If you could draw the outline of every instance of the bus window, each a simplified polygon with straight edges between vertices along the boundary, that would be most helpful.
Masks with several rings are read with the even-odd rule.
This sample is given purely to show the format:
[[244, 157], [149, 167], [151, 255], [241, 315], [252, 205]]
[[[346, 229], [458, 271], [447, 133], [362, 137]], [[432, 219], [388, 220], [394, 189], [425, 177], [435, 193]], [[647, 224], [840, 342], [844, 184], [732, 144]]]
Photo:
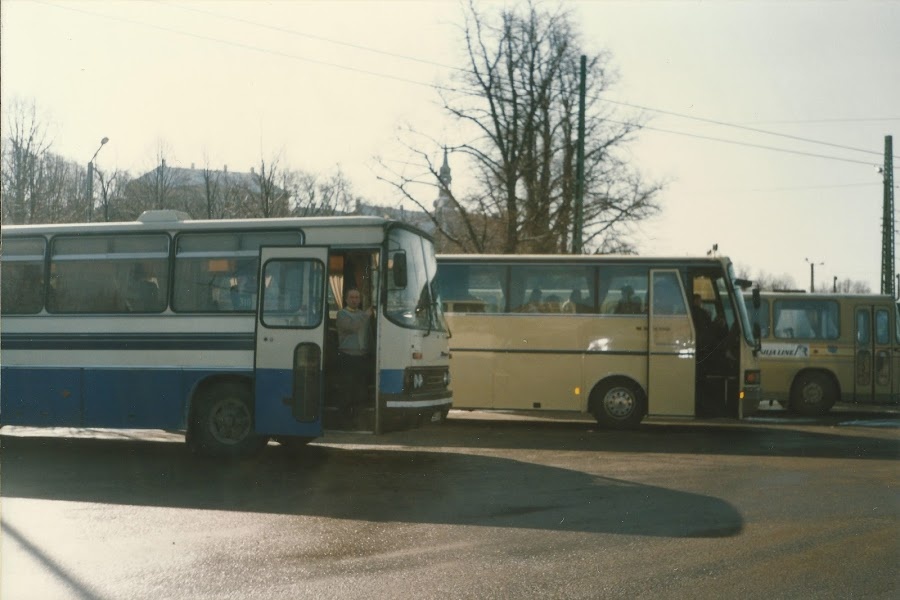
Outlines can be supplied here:
[[886, 345], [890, 343], [889, 312], [885, 309], [880, 308], [876, 310], [875, 317], [875, 330], [876, 342], [877, 344]]
[[[160, 312], [165, 309], [168, 285], [168, 257], [169, 237], [163, 234], [151, 235], [134, 234], [117, 236], [61, 236], [54, 239], [51, 248], [51, 277], [47, 311], [57, 313], [97, 313]], [[152, 286], [156, 292], [151, 296], [140, 290], [143, 284], [145, 290]]]
[[403, 327], [423, 330], [444, 329], [444, 324], [440, 307], [436, 307], [432, 289], [432, 285], [436, 275], [436, 264], [426, 259], [422, 238], [403, 228], [392, 228], [388, 235], [388, 269], [391, 270], [394, 256], [400, 253], [405, 256], [406, 266], [406, 280], [401, 282], [395, 281], [394, 277], [387, 277], [387, 295], [386, 316], [393, 322]]
[[555, 314], [562, 313], [565, 305], [566, 312], [579, 312], [586, 313], [593, 312], [593, 279], [590, 267], [578, 265], [515, 265], [510, 267], [511, 275], [510, 308], [511, 312], [533, 312]]
[[256, 309], [258, 286], [257, 276], [259, 248], [264, 245], [277, 246], [295, 246], [301, 244], [303, 238], [296, 232], [270, 232], [266, 234], [255, 232], [236, 233], [186, 233], [177, 237], [176, 246], [173, 310], [177, 312], [250, 312]]
[[831, 300], [813, 299], [785, 299], [775, 301], [773, 308], [773, 322], [775, 338], [784, 339], [837, 339], [839, 335], [839, 311], [837, 302]]
[[769, 324], [769, 304], [768, 300], [761, 300], [760, 305], [755, 314], [756, 320], [760, 325], [762, 338], [768, 338], [770, 333]]
[[653, 312], [658, 315], [687, 315], [687, 310], [683, 295], [681, 292], [677, 277], [674, 273], [663, 272], [655, 275], [653, 282], [652, 303], [653, 301]]
[[321, 321], [321, 308], [323, 304], [322, 291], [317, 282], [323, 278], [324, 267], [321, 262], [310, 260], [279, 260], [270, 260], [266, 265], [264, 277], [265, 285], [262, 321], [267, 327], [313, 328], [318, 326]]
[[3, 243], [2, 272], [0, 272], [0, 284], [2, 284], [2, 301], [0, 308], [3, 314], [35, 314], [41, 311], [43, 305], [44, 283], [44, 258], [45, 242], [43, 238], [5, 239]]
[[458, 313], [467, 312], [496, 314], [505, 310], [506, 267], [496, 265], [460, 265], [449, 263], [440, 266], [440, 293], [445, 312], [453, 312]]
[[616, 314], [641, 314], [646, 312], [648, 297], [648, 271], [646, 267], [626, 267], [601, 265], [599, 269], [599, 313], [607, 315]]

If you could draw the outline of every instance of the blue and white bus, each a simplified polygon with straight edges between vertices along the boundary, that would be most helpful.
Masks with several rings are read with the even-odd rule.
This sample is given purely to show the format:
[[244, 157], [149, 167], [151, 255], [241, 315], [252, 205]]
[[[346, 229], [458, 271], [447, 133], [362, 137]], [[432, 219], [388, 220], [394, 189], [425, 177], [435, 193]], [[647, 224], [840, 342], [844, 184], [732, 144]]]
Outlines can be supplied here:
[[[260, 448], [271, 437], [285, 444], [305, 443], [332, 428], [368, 430], [377, 433], [438, 417], [450, 409], [448, 333], [435, 291], [436, 262], [431, 238], [409, 225], [374, 217], [340, 217], [202, 221], [174, 211], [147, 211], [136, 222], [9, 226], [2, 228], [2, 280], [0, 340], [0, 425], [184, 430], [191, 449], [211, 456], [244, 456]], [[351, 424], [341, 410], [335, 318], [346, 289], [359, 288], [366, 306], [377, 305], [371, 333], [374, 347], [368, 399]]]

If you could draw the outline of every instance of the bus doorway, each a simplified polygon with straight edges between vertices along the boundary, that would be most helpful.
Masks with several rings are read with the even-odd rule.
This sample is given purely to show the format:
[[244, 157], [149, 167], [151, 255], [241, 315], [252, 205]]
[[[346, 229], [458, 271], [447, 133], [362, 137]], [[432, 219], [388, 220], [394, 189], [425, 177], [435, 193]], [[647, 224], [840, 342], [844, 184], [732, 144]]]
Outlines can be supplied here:
[[739, 375], [740, 367], [736, 358], [740, 351], [737, 322], [739, 318], [725, 274], [721, 269], [691, 269], [688, 278], [691, 283], [691, 313], [697, 340], [696, 373], [696, 415], [703, 417], [740, 417], [739, 401], [740, 383]]
[[[328, 286], [328, 317], [325, 348], [325, 366], [324, 371], [326, 391], [324, 403], [324, 428], [333, 430], [377, 432], [380, 415], [378, 409], [378, 310], [380, 249], [333, 249], [329, 259]], [[348, 294], [358, 295], [358, 300], [350, 300], [355, 306], [348, 305]]]
[[893, 392], [893, 379], [898, 376], [894, 371], [893, 364], [896, 351], [894, 347], [895, 330], [891, 325], [892, 305], [857, 305], [855, 309], [855, 332], [854, 363], [855, 379], [854, 400], [861, 403], [880, 404], [887, 404], [896, 402]]

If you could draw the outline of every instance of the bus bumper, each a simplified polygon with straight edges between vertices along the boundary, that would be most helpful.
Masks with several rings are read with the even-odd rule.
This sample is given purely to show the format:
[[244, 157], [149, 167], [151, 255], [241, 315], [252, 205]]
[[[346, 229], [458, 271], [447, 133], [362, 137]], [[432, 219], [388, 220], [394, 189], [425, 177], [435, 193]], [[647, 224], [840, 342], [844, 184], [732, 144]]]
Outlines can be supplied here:
[[739, 411], [738, 418], [742, 418], [753, 415], [757, 412], [760, 403], [762, 399], [762, 391], [760, 386], [746, 386], [741, 389], [741, 396], [739, 399]]
[[417, 394], [381, 394], [386, 408], [392, 410], [406, 410], [418, 412], [428, 411], [443, 410], [449, 409], [452, 404], [452, 392], [448, 390], [443, 391]]

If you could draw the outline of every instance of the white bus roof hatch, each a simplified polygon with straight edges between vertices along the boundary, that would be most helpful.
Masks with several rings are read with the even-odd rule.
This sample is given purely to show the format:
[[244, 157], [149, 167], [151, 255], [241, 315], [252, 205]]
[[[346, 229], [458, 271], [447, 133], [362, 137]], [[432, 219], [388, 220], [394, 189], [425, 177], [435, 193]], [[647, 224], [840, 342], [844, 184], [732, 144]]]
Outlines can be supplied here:
[[185, 212], [176, 210], [167, 210], [147, 210], [142, 213], [137, 220], [144, 223], [151, 223], [192, 220], [191, 219], [190, 215]]

